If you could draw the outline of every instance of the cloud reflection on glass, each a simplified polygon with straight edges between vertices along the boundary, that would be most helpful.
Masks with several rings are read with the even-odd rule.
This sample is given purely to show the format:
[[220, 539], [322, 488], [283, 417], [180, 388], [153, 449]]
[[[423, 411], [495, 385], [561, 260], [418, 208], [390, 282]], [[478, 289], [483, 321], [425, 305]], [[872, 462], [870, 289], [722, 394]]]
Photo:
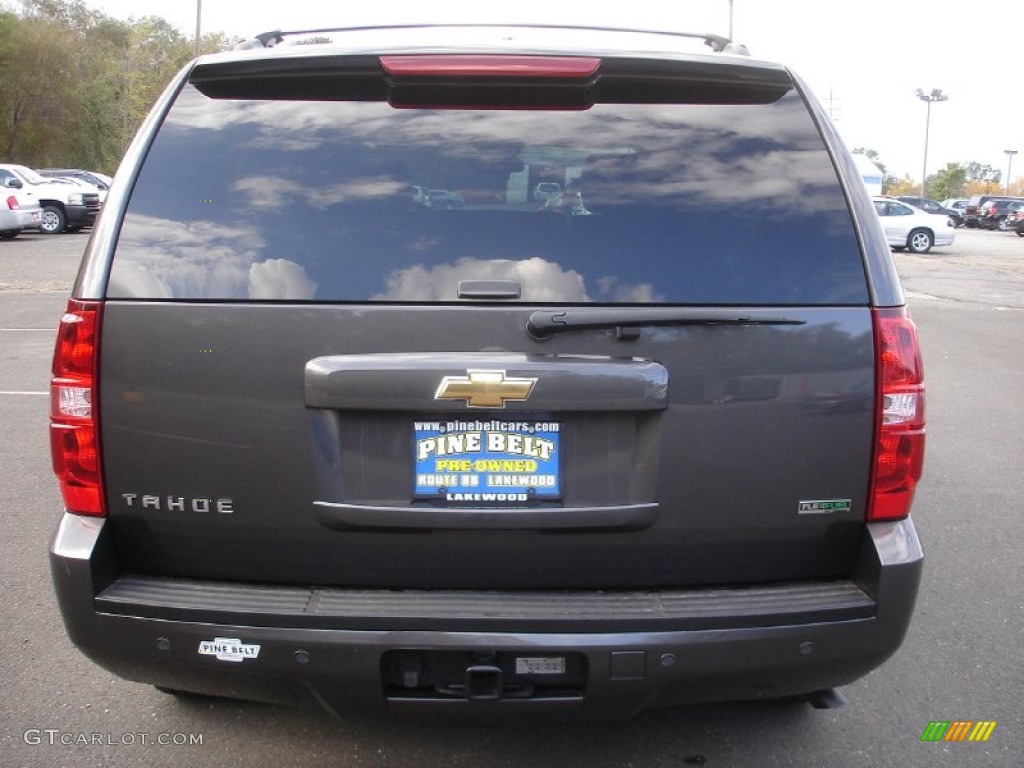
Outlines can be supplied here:
[[[859, 268], [858, 247], [831, 161], [799, 97], [792, 93], [769, 105], [596, 105], [588, 110], [396, 110], [384, 103], [210, 100], [188, 85], [170, 112], [135, 189], [111, 276], [111, 295], [134, 297], [292, 299], [315, 298], [352, 301], [456, 301], [459, 279], [518, 280], [527, 302], [681, 303], [734, 302], [865, 301], [864, 292], [851, 292], [850, 269]], [[272, 267], [274, 290], [260, 288], [265, 270], [249, 268], [283, 259], [297, 268]], [[793, 279], [793, 270], [814, 274], [810, 280]]]

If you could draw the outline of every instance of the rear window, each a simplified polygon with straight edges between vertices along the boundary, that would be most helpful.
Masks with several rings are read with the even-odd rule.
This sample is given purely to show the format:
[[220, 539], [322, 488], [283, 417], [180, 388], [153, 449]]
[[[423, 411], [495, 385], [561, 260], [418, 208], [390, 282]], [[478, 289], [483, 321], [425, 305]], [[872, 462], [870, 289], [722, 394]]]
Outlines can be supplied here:
[[123, 223], [108, 285], [109, 298], [135, 299], [424, 303], [481, 300], [496, 285], [503, 302], [627, 304], [865, 304], [868, 298], [859, 246], [835, 170], [805, 104], [794, 90], [771, 104], [597, 104], [586, 110], [524, 110], [396, 109], [383, 102], [210, 99], [186, 84], [166, 118], [142, 168]]

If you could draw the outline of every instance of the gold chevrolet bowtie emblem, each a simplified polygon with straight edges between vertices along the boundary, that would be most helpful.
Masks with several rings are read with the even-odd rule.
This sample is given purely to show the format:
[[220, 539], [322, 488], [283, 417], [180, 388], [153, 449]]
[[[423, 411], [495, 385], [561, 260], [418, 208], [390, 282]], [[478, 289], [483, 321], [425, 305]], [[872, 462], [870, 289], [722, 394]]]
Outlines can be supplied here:
[[466, 400], [469, 407], [503, 408], [508, 400], [527, 400], [537, 380], [533, 378], [524, 378], [506, 377], [504, 370], [468, 370], [466, 376], [445, 376], [435, 395], [436, 400]]

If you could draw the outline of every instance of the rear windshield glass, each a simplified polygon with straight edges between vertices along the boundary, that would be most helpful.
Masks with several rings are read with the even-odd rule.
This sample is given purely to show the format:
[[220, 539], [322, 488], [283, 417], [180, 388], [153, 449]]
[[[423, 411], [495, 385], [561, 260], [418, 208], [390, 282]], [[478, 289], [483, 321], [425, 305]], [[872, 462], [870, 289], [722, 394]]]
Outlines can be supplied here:
[[197, 300], [381, 302], [525, 301], [533, 303], [678, 304], [864, 304], [868, 296], [859, 248], [835, 170], [804, 103], [794, 91], [769, 105], [598, 104], [587, 110], [398, 110], [385, 103], [213, 100], [187, 85], [180, 93], [151, 148], [134, 189], [118, 243], [107, 292], [110, 298]]

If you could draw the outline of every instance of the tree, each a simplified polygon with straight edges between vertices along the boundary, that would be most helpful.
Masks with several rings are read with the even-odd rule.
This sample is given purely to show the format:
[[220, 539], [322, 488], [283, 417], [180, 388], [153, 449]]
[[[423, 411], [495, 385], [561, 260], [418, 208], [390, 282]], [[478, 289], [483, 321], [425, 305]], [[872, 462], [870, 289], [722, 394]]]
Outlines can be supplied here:
[[24, 15], [27, 19], [36, 20], [42, 19], [56, 23], [68, 30], [84, 31], [104, 16], [100, 13], [89, 9], [82, 0], [23, 0]]
[[968, 174], [968, 168], [958, 163], [948, 163], [945, 168], [928, 177], [927, 186], [931, 197], [940, 201], [945, 199], [963, 196]]
[[[72, 73], [76, 71], [74, 46], [59, 23], [40, 18], [29, 21], [5, 17], [3, 25], [4, 75], [0, 83], [0, 155], [5, 160], [15, 160], [42, 165], [55, 154], [59, 154], [63, 139], [59, 134], [75, 130], [73, 109], [68, 107], [76, 102]], [[65, 120], [72, 125], [63, 126]]]
[[[192, 57], [193, 48], [189, 40], [162, 18], [151, 17], [123, 22], [89, 9], [82, 0], [23, 0], [21, 13], [0, 9], [0, 149], [0, 161], [13, 161], [32, 166], [56, 165], [85, 167], [112, 173], [142, 120], [174, 74]], [[203, 51], [222, 50], [233, 42], [220, 33], [203, 37]]]
[[222, 32], [215, 32], [202, 35], [200, 43], [200, 54], [207, 54], [232, 50], [234, 46], [243, 41], [242, 37], [231, 37]]
[[964, 197], [970, 197], [975, 195], [988, 194], [990, 195], [1002, 193], [1003, 189], [1000, 183], [990, 180], [974, 180], [967, 182], [964, 188]]
[[192, 49], [187, 40], [163, 19], [158, 17], [146, 17], [132, 22], [129, 28], [127, 42], [120, 64], [118, 79], [120, 87], [120, 97], [118, 107], [118, 133], [125, 147], [156, 99], [173, 76], [191, 57]]
[[888, 183], [883, 189], [884, 194], [895, 196], [904, 195], [914, 195], [920, 193], [919, 184], [908, 176], [902, 178], [888, 177]]

